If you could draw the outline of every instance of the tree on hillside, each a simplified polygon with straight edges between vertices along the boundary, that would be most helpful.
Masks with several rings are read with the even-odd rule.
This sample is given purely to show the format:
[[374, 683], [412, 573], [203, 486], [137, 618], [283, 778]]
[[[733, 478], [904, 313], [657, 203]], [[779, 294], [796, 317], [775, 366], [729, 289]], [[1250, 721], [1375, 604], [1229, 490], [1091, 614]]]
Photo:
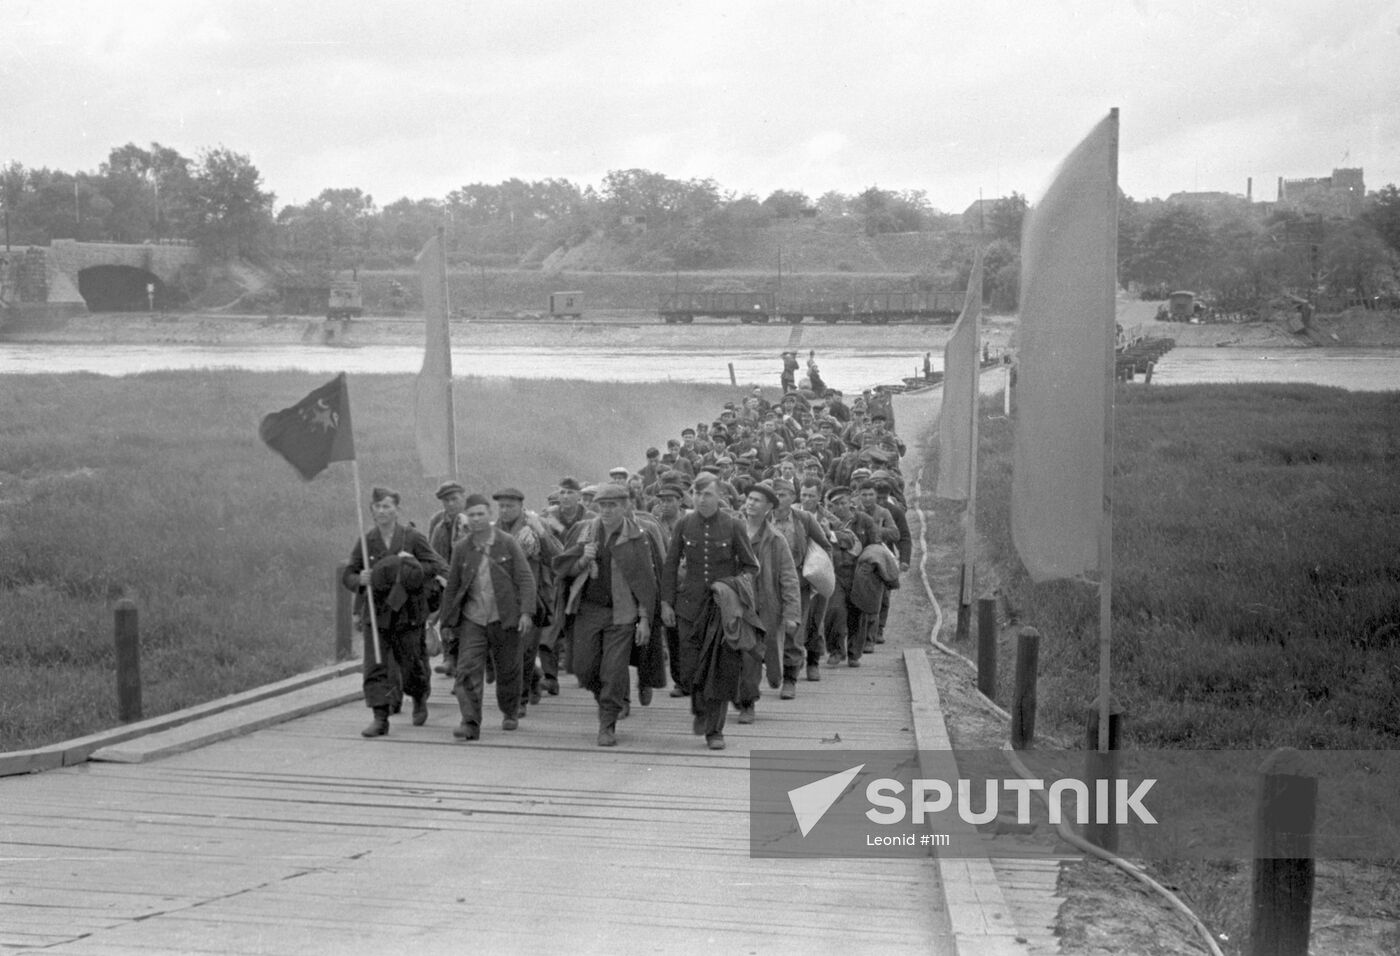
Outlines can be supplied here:
[[357, 266], [365, 260], [373, 244], [372, 237], [379, 229], [377, 210], [373, 198], [357, 188], [326, 188], [314, 199], [300, 206], [288, 206], [279, 212], [277, 222], [281, 228], [283, 248], [308, 264], [312, 263], [329, 271], [336, 271]]
[[1327, 284], [1335, 293], [1368, 298], [1395, 287], [1400, 256], [1367, 221], [1354, 220], [1336, 223], [1329, 230], [1321, 249], [1321, 258], [1327, 277]]
[[817, 199], [816, 205], [819, 215], [830, 218], [837, 218], [849, 214], [851, 199], [846, 195], [834, 189], [825, 193]]
[[992, 204], [986, 215], [986, 230], [989, 237], [994, 240], [1003, 240], [1009, 243], [1016, 249], [1020, 248], [1023, 223], [1029, 206], [1025, 196], [1013, 191], [1009, 197], [999, 199]]
[[1389, 184], [1368, 197], [1367, 207], [1361, 216], [1376, 232], [1383, 241], [1395, 252], [1400, 253], [1400, 189], [1394, 184]]
[[811, 202], [805, 194], [799, 191], [776, 190], [762, 201], [762, 206], [769, 210], [774, 217], [780, 219], [793, 219], [801, 217], [807, 209], [811, 208]]
[[114, 206], [107, 225], [108, 236], [119, 241], [133, 242], [183, 235], [188, 213], [191, 179], [190, 160], [171, 148], [153, 142], [149, 150], [130, 143], [113, 149], [98, 171], [102, 179], [101, 192]]
[[270, 248], [273, 222], [271, 212], [275, 196], [262, 189], [261, 175], [249, 157], [222, 146], [202, 151], [195, 167], [191, 187], [191, 237], [204, 249], [217, 256], [230, 257], [234, 256], [263, 257]]
[[866, 235], [871, 236], [886, 233], [918, 231], [922, 227], [925, 213], [930, 209], [924, 191], [907, 191], [899, 193], [870, 186], [851, 202], [852, 210], [861, 220]]
[[1206, 217], [1195, 207], [1177, 204], [1167, 204], [1144, 227], [1133, 259], [1127, 263], [1128, 278], [1146, 285], [1166, 285], [1175, 289], [1188, 288], [1201, 288], [1206, 285], [1214, 253], [1212, 231]]
[[10, 249], [12, 238], [12, 229], [18, 225], [19, 206], [26, 192], [28, 173], [21, 164], [12, 160], [0, 173], [0, 204], [3, 204], [3, 220], [5, 248]]

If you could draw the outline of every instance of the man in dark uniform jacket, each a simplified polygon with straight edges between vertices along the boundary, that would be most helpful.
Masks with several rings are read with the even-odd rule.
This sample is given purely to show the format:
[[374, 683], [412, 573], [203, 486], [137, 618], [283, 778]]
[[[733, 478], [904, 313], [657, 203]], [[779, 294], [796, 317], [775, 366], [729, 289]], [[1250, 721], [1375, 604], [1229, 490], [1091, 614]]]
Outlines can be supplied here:
[[[695, 734], [704, 734], [711, 749], [724, 749], [723, 733], [729, 702], [737, 691], [741, 668], [738, 650], [724, 648], [723, 673], [734, 687], [716, 689], [724, 696], [710, 699], [693, 686], [699, 663], [702, 637], [699, 622], [714, 600], [711, 589], [715, 583], [744, 575], [752, 579], [759, 569], [742, 519], [720, 510], [721, 494], [718, 477], [702, 472], [692, 487], [695, 509], [678, 521], [668, 549], [661, 582], [661, 612], [664, 625], [678, 629], [679, 677], [690, 691]], [[684, 581], [679, 580], [682, 560], [685, 565]]]
[[[448, 568], [419, 530], [398, 523], [400, 496], [396, 491], [376, 486], [371, 493], [371, 509], [375, 528], [355, 543], [341, 581], [347, 589], [357, 592], [355, 604], [366, 646], [363, 658], [363, 686], [366, 705], [373, 709], [374, 719], [361, 733], [368, 737], [387, 735], [389, 714], [406, 692], [414, 700], [413, 725], [420, 726], [426, 722], [430, 677], [421, 631], [428, 615], [426, 589], [432, 578], [446, 573]], [[370, 645], [377, 624], [378, 654]], [[366, 590], [372, 594], [372, 601], [366, 601]]]

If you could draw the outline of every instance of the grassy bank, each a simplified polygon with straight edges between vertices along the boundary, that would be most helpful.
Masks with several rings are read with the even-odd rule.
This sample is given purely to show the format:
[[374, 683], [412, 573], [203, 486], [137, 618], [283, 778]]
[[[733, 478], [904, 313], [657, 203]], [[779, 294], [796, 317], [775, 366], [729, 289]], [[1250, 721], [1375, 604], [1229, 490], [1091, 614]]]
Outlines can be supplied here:
[[[1256, 748], [1283, 746], [1363, 749], [1400, 747], [1400, 481], [1400, 394], [1355, 394], [1317, 386], [1120, 387], [1118, 404], [1114, 494], [1113, 658], [1115, 695], [1127, 711], [1126, 736], [1131, 747]], [[1082, 737], [1083, 715], [1097, 692], [1097, 595], [1090, 587], [1062, 582], [1033, 585], [1014, 554], [1009, 525], [1012, 432], [996, 400], [986, 406], [981, 436], [978, 528], [1003, 596], [1022, 622], [1041, 630], [1039, 697], [1040, 723], [1070, 739]], [[943, 501], [938, 518], [939, 540], [956, 541], [958, 515]], [[999, 687], [1010, 694], [1014, 657], [1014, 632], [1003, 649]]]
[[[116, 724], [111, 605], [122, 595], [136, 599], [141, 619], [145, 716], [156, 715], [296, 673], [331, 660], [334, 565], [348, 555], [357, 531], [351, 465], [338, 463], [308, 484], [256, 438], [261, 415], [294, 403], [325, 378], [296, 373], [226, 372], [158, 373], [119, 379], [90, 375], [8, 377], [0, 394], [0, 591], [0, 750], [26, 749]], [[729, 389], [665, 384], [626, 386], [573, 382], [466, 379], [456, 386], [461, 478], [474, 491], [515, 484], [537, 508], [563, 473], [596, 480], [613, 465], [641, 466], [645, 448], [714, 413], [731, 394]], [[361, 376], [350, 379], [350, 391], [362, 488], [388, 483], [405, 493], [404, 515], [423, 526], [435, 510], [431, 481], [419, 476], [412, 436], [412, 377]]]

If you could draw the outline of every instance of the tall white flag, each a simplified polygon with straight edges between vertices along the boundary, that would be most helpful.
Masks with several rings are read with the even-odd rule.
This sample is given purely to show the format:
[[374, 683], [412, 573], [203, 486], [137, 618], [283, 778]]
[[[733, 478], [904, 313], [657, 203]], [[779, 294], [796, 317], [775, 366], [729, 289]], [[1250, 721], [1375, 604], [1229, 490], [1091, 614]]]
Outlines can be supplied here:
[[980, 357], [980, 321], [983, 279], [983, 250], [978, 248], [969, 280], [964, 306], [944, 350], [944, 375], [942, 403], [939, 419], [939, 468], [936, 495], [941, 498], [966, 500], [971, 492], [971, 476], [975, 463], [976, 449], [972, 447], [974, 422], [978, 407], [978, 377]]
[[422, 470], [426, 477], [456, 478], [455, 441], [451, 377], [452, 373], [448, 313], [449, 306], [442, 236], [436, 235], [427, 241], [416, 259], [422, 281], [426, 334], [423, 364], [416, 383], [415, 396], [415, 437]]
[[1108, 452], [1106, 425], [1113, 381], [1117, 223], [1117, 111], [1113, 112], [1096, 126], [1065, 161], [1043, 199], [1030, 211], [1023, 231], [1011, 519], [1014, 544], [1033, 581], [1088, 577], [1100, 573], [1100, 531], [1105, 525], [1105, 466]]

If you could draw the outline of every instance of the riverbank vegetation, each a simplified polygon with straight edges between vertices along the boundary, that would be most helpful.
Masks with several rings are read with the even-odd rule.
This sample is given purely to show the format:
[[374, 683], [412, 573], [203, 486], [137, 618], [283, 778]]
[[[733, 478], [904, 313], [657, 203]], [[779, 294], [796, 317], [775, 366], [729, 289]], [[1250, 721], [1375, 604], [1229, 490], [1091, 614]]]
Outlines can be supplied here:
[[[25, 749], [117, 725], [112, 629], [113, 602], [126, 595], [136, 600], [140, 618], [145, 716], [154, 716], [305, 671], [333, 659], [334, 565], [347, 557], [355, 539], [357, 511], [350, 463], [338, 463], [308, 484], [257, 439], [260, 417], [297, 401], [326, 378], [301, 373], [161, 372], [116, 379], [96, 375], [10, 376], [0, 394], [0, 594], [0, 750]], [[618, 386], [584, 382], [459, 379], [456, 383], [460, 477], [470, 489], [489, 492], [509, 483], [527, 492], [527, 507], [540, 508], [563, 474], [596, 480], [617, 464], [641, 467], [647, 445], [661, 443], [733, 397], [733, 389], [672, 384]], [[413, 378], [401, 376], [351, 376], [350, 394], [363, 495], [380, 483], [404, 493], [404, 516], [423, 528], [436, 509], [434, 481], [420, 476], [412, 436]]]
[[[1400, 491], [1394, 477], [1400, 458], [1400, 395], [1292, 385], [1173, 386], [1168, 388], [1125, 385], [1118, 390], [1114, 478], [1113, 681], [1115, 701], [1124, 709], [1124, 748], [1267, 750], [1273, 748], [1394, 749], [1400, 745]], [[998, 396], [982, 405], [979, 483], [979, 591], [996, 588], [1008, 618], [999, 650], [998, 702], [1010, 708], [1019, 622], [1040, 630], [1037, 731], [1041, 746], [1079, 746], [1097, 690], [1098, 592], [1084, 584], [1030, 582], [1014, 552], [1009, 526], [1012, 432]], [[1316, 952], [1387, 953], [1395, 950], [1396, 868], [1393, 863], [1319, 860], [1311, 944]], [[1227, 954], [1250, 953], [1251, 869], [1249, 860], [1154, 860], [1145, 864], [1205, 921]], [[1066, 952], [1094, 951], [1105, 933], [1132, 934], [1121, 921], [1153, 927], [1154, 913], [1123, 901], [1123, 875], [1090, 861], [1066, 869], [1060, 891], [1072, 900], [1061, 916]], [[930, 542], [943, 553], [961, 554], [961, 507], [943, 500], [931, 512]], [[939, 572], [941, 594], [956, 594], [956, 570]], [[936, 476], [936, 446], [925, 474]], [[1004, 722], [987, 731], [1004, 741]], [[943, 639], [953, 640], [950, 612]]]
[[[1141, 387], [1119, 387], [1114, 473], [1113, 676], [1115, 699], [1126, 710], [1125, 739], [1133, 748], [1275, 748], [1392, 749], [1400, 745], [1400, 569], [1400, 395], [1295, 385]], [[997, 588], [1015, 619], [1040, 629], [1039, 722], [1066, 739], [1082, 739], [1084, 716], [1096, 695], [1098, 606], [1095, 588], [1066, 582], [1032, 584], [1014, 553], [1009, 523], [1012, 431], [997, 398], [983, 407], [978, 524]], [[1004, 699], [1011, 691], [1015, 636], [1006, 634], [999, 685]], [[957, 541], [957, 511], [938, 509], [936, 538]]]

